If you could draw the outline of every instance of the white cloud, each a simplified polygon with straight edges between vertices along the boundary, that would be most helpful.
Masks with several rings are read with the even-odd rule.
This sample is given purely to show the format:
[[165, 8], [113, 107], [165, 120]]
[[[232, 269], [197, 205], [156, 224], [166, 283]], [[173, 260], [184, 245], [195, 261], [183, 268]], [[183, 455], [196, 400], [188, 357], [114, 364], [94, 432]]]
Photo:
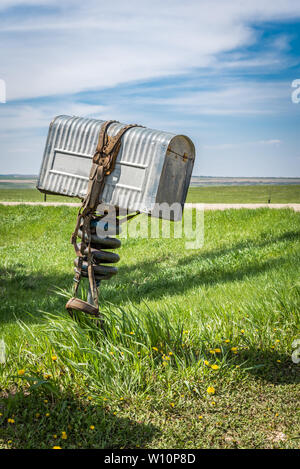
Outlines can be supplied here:
[[240, 79], [224, 79], [224, 83], [220, 80], [218, 76], [211, 76], [209, 89], [193, 91], [186, 91], [182, 90], [176, 97], [144, 100], [146, 104], [150, 100], [154, 104], [164, 106], [170, 106], [185, 114], [198, 115], [242, 115], [267, 115], [291, 110], [290, 102], [291, 88], [289, 82], [264, 81], [261, 82], [248, 80], [244, 82]]
[[[30, 14], [19, 17], [9, 16], [3, 18], [1, 28], [1, 57], [2, 73], [7, 82], [8, 99], [26, 98], [78, 92], [84, 90], [112, 86], [125, 82], [187, 72], [196, 67], [218, 67], [217, 55], [255, 42], [258, 33], [249, 25], [254, 19], [258, 21], [300, 17], [300, 4], [291, 0], [281, 1], [260, 1], [256, 0], [240, 2], [222, 0], [208, 1], [191, 0], [187, 3], [178, 0], [152, 1], [109, 2], [90, 0], [84, 2], [73, 0], [63, 3], [56, 0], [50, 1], [36, 1], [32, 0], [26, 3], [37, 8]], [[1, 5], [2, 11], [5, 7], [23, 5], [22, 1], [4, 0]], [[51, 10], [39, 9], [40, 5], [46, 6]], [[234, 67], [234, 63], [226, 65]]]
[[203, 149], [215, 151], [216, 150], [221, 150], [219, 151], [225, 150], [225, 151], [233, 149], [239, 149], [241, 150], [246, 148], [244, 147], [256, 147], [264, 145], [272, 145], [277, 146], [284, 142], [281, 141], [283, 140], [277, 139], [267, 139], [269, 140], [252, 141], [250, 142], [226, 143], [207, 145], [203, 145]]
[[268, 140], [263, 140], [258, 142], [259, 144], [266, 145], [275, 145], [277, 146], [281, 144], [283, 142], [279, 139], [272, 139]]
[[[13, 130], [24, 131], [45, 128], [49, 126], [51, 119], [60, 114], [75, 115], [95, 115], [100, 116], [106, 112], [106, 107], [104, 106], [64, 101], [57, 103], [37, 105], [16, 105], [5, 108], [4, 112], [0, 112], [0, 123], [1, 135], [10, 134]], [[0, 111], [4, 108], [0, 107]]]
[[[286, 82], [258, 82], [234, 78], [236, 71], [281, 69], [292, 62], [287, 54], [290, 40], [287, 35], [279, 35], [273, 43], [267, 43], [255, 53], [250, 53], [246, 46], [259, 43], [260, 33], [253, 26], [262, 21], [272, 22], [300, 18], [300, 2], [291, 0], [249, 0], [240, 2], [229, 0], [189, 0], [185, 2], [178, 0], [138, 0], [109, 2], [102, 0], [25, 0], [0, 0], [1, 27], [0, 78], [6, 80], [8, 104], [0, 105], [0, 158], [6, 161], [6, 171], [15, 171], [16, 164], [19, 172], [35, 172], [42, 156], [45, 135], [50, 121], [56, 114], [87, 115], [102, 118], [115, 118], [123, 122], [140, 122], [151, 127], [186, 132], [200, 142], [200, 129], [213, 124], [206, 116], [268, 117], [284, 112], [298, 112], [297, 106], [292, 106], [290, 84]], [[117, 92], [110, 102], [99, 93], [97, 103], [85, 105], [74, 95], [83, 91], [104, 89], [126, 83], [164, 77], [171, 75], [190, 75], [190, 83], [179, 84], [176, 90], [159, 99], [152, 97], [151, 88], [137, 97], [128, 95], [122, 100]], [[213, 143], [217, 150], [239, 150], [244, 145], [251, 151], [254, 145], [263, 152], [277, 150], [281, 145], [280, 139], [268, 133], [259, 135], [263, 140], [241, 144], [236, 142], [215, 144], [215, 128], [212, 128], [205, 143]], [[50, 100], [32, 101], [26, 104], [12, 100], [43, 97], [54, 97]], [[222, 142], [223, 137], [219, 136], [217, 142]]]

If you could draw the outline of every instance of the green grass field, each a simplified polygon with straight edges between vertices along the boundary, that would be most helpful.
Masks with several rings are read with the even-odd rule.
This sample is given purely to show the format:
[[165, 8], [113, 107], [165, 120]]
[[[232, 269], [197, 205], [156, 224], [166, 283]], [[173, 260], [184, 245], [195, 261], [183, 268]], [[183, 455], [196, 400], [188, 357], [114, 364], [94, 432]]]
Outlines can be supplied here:
[[[44, 194], [40, 192], [35, 188], [15, 188], [16, 184], [12, 187], [4, 188], [0, 182], [0, 201], [13, 201], [22, 202], [26, 201], [35, 202], [44, 202]], [[76, 198], [60, 196], [61, 195], [52, 195], [46, 194], [46, 202], [80, 202], [80, 200]]]
[[269, 199], [271, 203], [300, 203], [300, 185], [294, 185], [267, 185], [223, 186], [197, 187], [190, 187], [187, 198], [187, 202], [194, 203], [268, 203]]
[[[187, 202], [194, 203], [268, 203], [269, 198], [272, 203], [300, 203], [300, 185], [290, 185], [269, 185], [221, 186], [199, 187], [190, 187], [187, 198]], [[6, 185], [0, 181], [0, 201], [34, 201], [36, 202], [44, 200], [44, 195], [34, 188], [21, 187], [15, 183], [6, 183]], [[80, 199], [53, 195], [47, 195], [47, 201], [51, 202], [78, 202]]]
[[[105, 324], [104, 332], [82, 315], [74, 322], [64, 310], [65, 298], [71, 295], [74, 252], [69, 240], [78, 210], [67, 207], [5, 207], [1, 206], [1, 255], [0, 352], [0, 448], [176, 448], [299, 448], [300, 365], [292, 362], [292, 343], [299, 335], [299, 318], [300, 214], [289, 210], [232, 210], [205, 213], [205, 243], [199, 251], [186, 250], [185, 239], [126, 239], [119, 251], [121, 258], [118, 276], [102, 285], [100, 297]], [[85, 297], [86, 291], [84, 287], [80, 293]]]

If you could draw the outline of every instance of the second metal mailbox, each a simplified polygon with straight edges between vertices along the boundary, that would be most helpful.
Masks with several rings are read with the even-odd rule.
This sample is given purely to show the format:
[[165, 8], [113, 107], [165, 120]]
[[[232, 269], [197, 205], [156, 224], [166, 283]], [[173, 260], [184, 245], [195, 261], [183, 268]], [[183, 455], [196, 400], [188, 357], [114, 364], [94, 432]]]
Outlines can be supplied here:
[[[188, 137], [140, 127], [136, 127], [127, 131], [123, 137], [115, 168], [111, 175], [106, 178], [104, 190], [101, 198], [103, 203], [131, 211], [137, 211], [164, 218], [164, 212], [158, 212], [157, 204], [166, 203], [170, 205], [178, 202], [183, 208], [189, 185], [195, 157], [195, 149], [193, 143]], [[82, 198], [86, 195], [92, 158], [95, 151], [101, 126], [105, 121], [86, 118], [63, 116], [55, 117], [50, 126], [37, 187], [41, 192]], [[115, 136], [124, 124], [114, 123], [109, 126], [108, 135]], [[181, 217], [175, 215], [174, 220]]]

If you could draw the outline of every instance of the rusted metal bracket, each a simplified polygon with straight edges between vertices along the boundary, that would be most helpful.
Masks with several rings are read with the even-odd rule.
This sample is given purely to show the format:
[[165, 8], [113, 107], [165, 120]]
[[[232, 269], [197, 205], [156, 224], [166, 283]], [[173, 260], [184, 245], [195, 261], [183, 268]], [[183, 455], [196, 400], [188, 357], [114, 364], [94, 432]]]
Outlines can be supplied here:
[[[120, 259], [119, 255], [111, 251], [121, 247], [121, 241], [117, 238], [113, 237], [121, 232], [121, 224], [125, 223], [139, 214], [139, 211], [119, 219], [120, 214], [119, 211], [112, 211], [116, 216], [110, 216], [103, 208], [100, 212], [106, 212], [102, 215], [95, 215], [90, 219], [89, 234], [89, 246], [85, 244], [88, 240], [86, 239], [87, 233], [83, 234], [82, 225], [80, 225], [77, 234], [81, 241], [78, 245], [81, 255], [75, 258], [74, 263], [74, 267], [75, 275], [74, 279], [75, 285], [75, 294], [76, 294], [81, 277], [89, 279], [89, 267], [88, 256], [90, 256], [90, 266], [93, 270], [93, 276], [95, 283], [96, 290], [98, 296], [98, 289], [102, 280], [107, 280], [118, 273], [117, 267], [107, 264], [116, 264]], [[89, 288], [86, 302], [74, 296], [66, 303], [66, 309], [73, 318], [73, 310], [81, 311], [91, 316], [98, 318], [100, 317], [98, 301], [95, 302], [95, 292], [92, 291], [91, 282], [89, 282]]]

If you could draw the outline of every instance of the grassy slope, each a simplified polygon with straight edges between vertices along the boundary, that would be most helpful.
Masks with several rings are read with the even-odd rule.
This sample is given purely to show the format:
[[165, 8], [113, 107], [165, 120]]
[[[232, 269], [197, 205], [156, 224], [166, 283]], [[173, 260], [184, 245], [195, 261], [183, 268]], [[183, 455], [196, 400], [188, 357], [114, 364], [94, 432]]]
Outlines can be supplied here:
[[[187, 202], [197, 203], [268, 203], [268, 200], [271, 196], [271, 203], [300, 203], [300, 185], [270, 185], [266, 186], [260, 185], [254, 185], [252, 186], [221, 186], [199, 187], [191, 187], [188, 193]], [[37, 190], [33, 188], [20, 187], [16, 188], [16, 184], [7, 183], [6, 187], [0, 180], [0, 201], [44, 201], [44, 195]], [[79, 199], [67, 197], [51, 195], [47, 195], [47, 201], [73, 202], [77, 202]]]
[[[292, 342], [299, 333], [299, 242], [300, 216], [291, 211], [247, 210], [206, 213], [205, 218], [205, 245], [200, 251], [185, 251], [185, 240], [127, 240], [120, 251], [121, 259], [118, 277], [101, 287], [101, 299], [107, 324], [106, 336], [89, 323], [78, 325], [64, 313], [65, 298], [54, 293], [55, 287], [71, 289], [73, 252], [68, 240], [75, 221], [76, 208], [1, 207], [1, 297], [6, 299], [0, 303], [0, 337], [5, 339], [8, 359], [5, 366], [0, 365], [0, 384], [3, 389], [0, 407], [0, 447], [99, 447], [193, 448], [200, 447], [275, 447], [294, 448], [299, 446], [299, 366], [291, 362]], [[32, 384], [31, 378], [38, 381], [37, 388], [23, 394], [21, 385]], [[15, 378], [19, 369], [24, 369], [27, 379]], [[208, 385], [215, 387], [215, 395], [207, 394]], [[204, 364], [204, 359], [220, 368], [216, 370]], [[67, 441], [61, 438], [61, 431], [67, 431]], [[44, 317], [42, 310], [54, 315]], [[7, 418], [13, 418], [15, 423], [7, 423]]]

